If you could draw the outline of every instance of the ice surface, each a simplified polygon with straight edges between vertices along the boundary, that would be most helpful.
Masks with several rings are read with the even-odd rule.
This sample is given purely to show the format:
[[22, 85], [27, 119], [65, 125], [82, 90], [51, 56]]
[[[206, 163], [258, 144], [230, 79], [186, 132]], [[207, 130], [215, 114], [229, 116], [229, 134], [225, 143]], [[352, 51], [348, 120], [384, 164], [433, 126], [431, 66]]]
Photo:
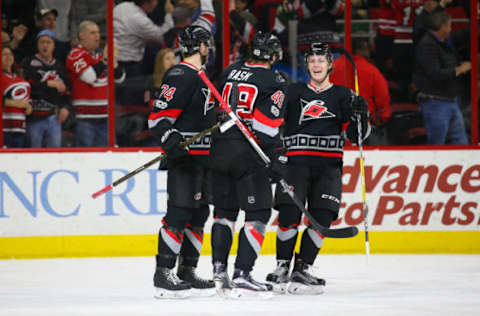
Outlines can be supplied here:
[[[327, 279], [326, 293], [316, 296], [279, 295], [270, 300], [223, 300], [217, 297], [176, 300], [158, 300], [153, 298], [152, 280], [154, 265], [154, 258], [109, 258], [18, 260], [0, 260], [0, 315], [216, 315], [302, 316], [311, 315], [409, 315], [480, 315], [480, 255], [371, 255], [368, 267], [364, 255], [319, 255], [316, 264], [316, 274]], [[253, 274], [263, 280], [266, 274], [274, 269], [275, 261], [274, 256], [260, 256]], [[211, 276], [211, 266], [209, 256], [203, 256], [199, 265], [200, 275]]]

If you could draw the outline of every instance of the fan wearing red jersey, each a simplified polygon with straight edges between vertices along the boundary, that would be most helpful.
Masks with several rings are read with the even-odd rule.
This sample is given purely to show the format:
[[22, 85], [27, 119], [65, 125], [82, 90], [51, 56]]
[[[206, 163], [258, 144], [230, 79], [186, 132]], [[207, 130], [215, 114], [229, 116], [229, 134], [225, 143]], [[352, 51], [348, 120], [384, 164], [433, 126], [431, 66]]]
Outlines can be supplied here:
[[[342, 188], [341, 180], [343, 160], [344, 130], [350, 140], [358, 140], [356, 115], [361, 115], [362, 136], [368, 137], [371, 128], [368, 122], [368, 106], [363, 97], [354, 95], [352, 91], [346, 87], [334, 85], [328, 80], [333, 67], [333, 57], [326, 43], [312, 43], [306, 53], [306, 63], [311, 79], [309, 83], [293, 83], [288, 88], [285, 110], [284, 144], [288, 160], [285, 180], [292, 186], [297, 197], [308, 205], [310, 212], [321, 226], [330, 227], [332, 221], [338, 217]], [[321, 294], [326, 281], [310, 274], [309, 270], [322, 246], [324, 237], [309, 224], [303, 232], [300, 251], [295, 257], [293, 270], [290, 275], [290, 267], [302, 214], [285, 192], [277, 186], [274, 205], [279, 212], [279, 221], [276, 244], [277, 254], [277, 267], [274, 272], [267, 275], [267, 281], [271, 283], [276, 291], [282, 292], [287, 291], [292, 294]]]
[[[102, 146], [108, 146], [107, 124], [108, 112], [108, 103], [107, 90], [108, 86], [107, 77], [107, 57], [98, 51], [100, 40], [100, 34], [98, 25], [90, 21], [84, 21], [79, 24], [78, 30], [78, 34], [80, 45], [72, 49], [67, 57], [66, 63], [66, 67], [71, 82], [72, 104], [75, 110], [76, 118], [75, 134], [77, 146], [81, 147]], [[122, 82], [125, 78], [125, 72], [118, 65], [114, 57], [114, 75], [116, 84]]]
[[32, 112], [30, 96], [30, 84], [21, 77], [13, 72], [14, 56], [12, 50], [8, 47], [2, 47], [2, 70], [0, 84], [0, 93], [2, 94], [3, 120], [4, 146], [12, 148], [19, 148], [24, 147], [25, 142], [26, 122], [25, 124], [26, 116]]

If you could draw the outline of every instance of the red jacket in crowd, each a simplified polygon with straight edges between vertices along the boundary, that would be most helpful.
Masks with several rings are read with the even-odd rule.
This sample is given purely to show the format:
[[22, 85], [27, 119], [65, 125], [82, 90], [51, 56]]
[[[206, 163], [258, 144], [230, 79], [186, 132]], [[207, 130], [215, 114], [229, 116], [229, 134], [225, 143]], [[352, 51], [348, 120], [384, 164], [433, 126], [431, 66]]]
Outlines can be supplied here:
[[[366, 99], [374, 124], [381, 125], [389, 120], [391, 116], [390, 97], [387, 82], [385, 78], [378, 69], [364, 58], [356, 55], [353, 56], [357, 68], [359, 87], [359, 94]], [[350, 62], [347, 61], [348, 68], [346, 68], [346, 59], [344, 55], [334, 61], [334, 70], [330, 76], [330, 81], [335, 84], [346, 86], [355, 91], [355, 88], [353, 82], [353, 73]]]

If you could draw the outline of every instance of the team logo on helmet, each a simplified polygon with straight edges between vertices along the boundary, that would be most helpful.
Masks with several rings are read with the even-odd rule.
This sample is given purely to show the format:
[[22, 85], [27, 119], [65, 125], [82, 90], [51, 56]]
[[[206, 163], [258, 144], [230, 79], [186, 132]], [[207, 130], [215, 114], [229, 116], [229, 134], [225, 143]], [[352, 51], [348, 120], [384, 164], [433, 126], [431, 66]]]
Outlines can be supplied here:
[[325, 102], [321, 100], [316, 100], [308, 101], [301, 99], [301, 105], [302, 109], [300, 117], [299, 124], [305, 121], [324, 118], [328, 118], [335, 117], [335, 114], [331, 113], [325, 105]]

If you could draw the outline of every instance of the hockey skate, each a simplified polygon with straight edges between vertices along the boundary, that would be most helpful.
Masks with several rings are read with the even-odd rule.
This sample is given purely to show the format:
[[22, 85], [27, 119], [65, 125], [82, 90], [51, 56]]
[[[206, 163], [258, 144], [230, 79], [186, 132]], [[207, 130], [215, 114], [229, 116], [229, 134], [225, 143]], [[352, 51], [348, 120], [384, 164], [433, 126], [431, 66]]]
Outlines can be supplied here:
[[201, 278], [196, 274], [195, 267], [190, 266], [178, 265], [177, 276], [182, 280], [190, 284], [192, 289], [192, 295], [197, 296], [203, 296], [201, 297], [211, 296], [215, 294], [215, 285], [214, 281]]
[[306, 294], [313, 295], [322, 294], [324, 290], [326, 283], [324, 279], [318, 278], [311, 274], [311, 266], [303, 261], [302, 259], [296, 258], [293, 270], [290, 278], [290, 282], [287, 288], [287, 292], [291, 294]]
[[232, 291], [234, 286], [230, 280], [227, 271], [227, 266], [219, 262], [214, 263], [213, 279], [217, 295], [223, 298], [232, 298]]
[[289, 280], [290, 261], [286, 260], [278, 260], [276, 269], [271, 273], [267, 274], [266, 281], [273, 286], [273, 292], [284, 294], [286, 290]]
[[154, 283], [155, 291], [154, 296], [155, 298], [164, 299], [173, 298], [177, 299], [181, 298], [185, 298], [191, 295], [191, 287], [190, 283], [184, 281], [179, 279], [177, 275], [170, 269], [161, 267], [157, 267], [154, 276]]
[[259, 281], [254, 280], [249, 271], [235, 269], [234, 274], [232, 281], [234, 285], [234, 289], [233, 294], [236, 298], [247, 297], [256, 297], [264, 299], [268, 299], [273, 297], [272, 293], [273, 287], [271, 284], [258, 282]]

